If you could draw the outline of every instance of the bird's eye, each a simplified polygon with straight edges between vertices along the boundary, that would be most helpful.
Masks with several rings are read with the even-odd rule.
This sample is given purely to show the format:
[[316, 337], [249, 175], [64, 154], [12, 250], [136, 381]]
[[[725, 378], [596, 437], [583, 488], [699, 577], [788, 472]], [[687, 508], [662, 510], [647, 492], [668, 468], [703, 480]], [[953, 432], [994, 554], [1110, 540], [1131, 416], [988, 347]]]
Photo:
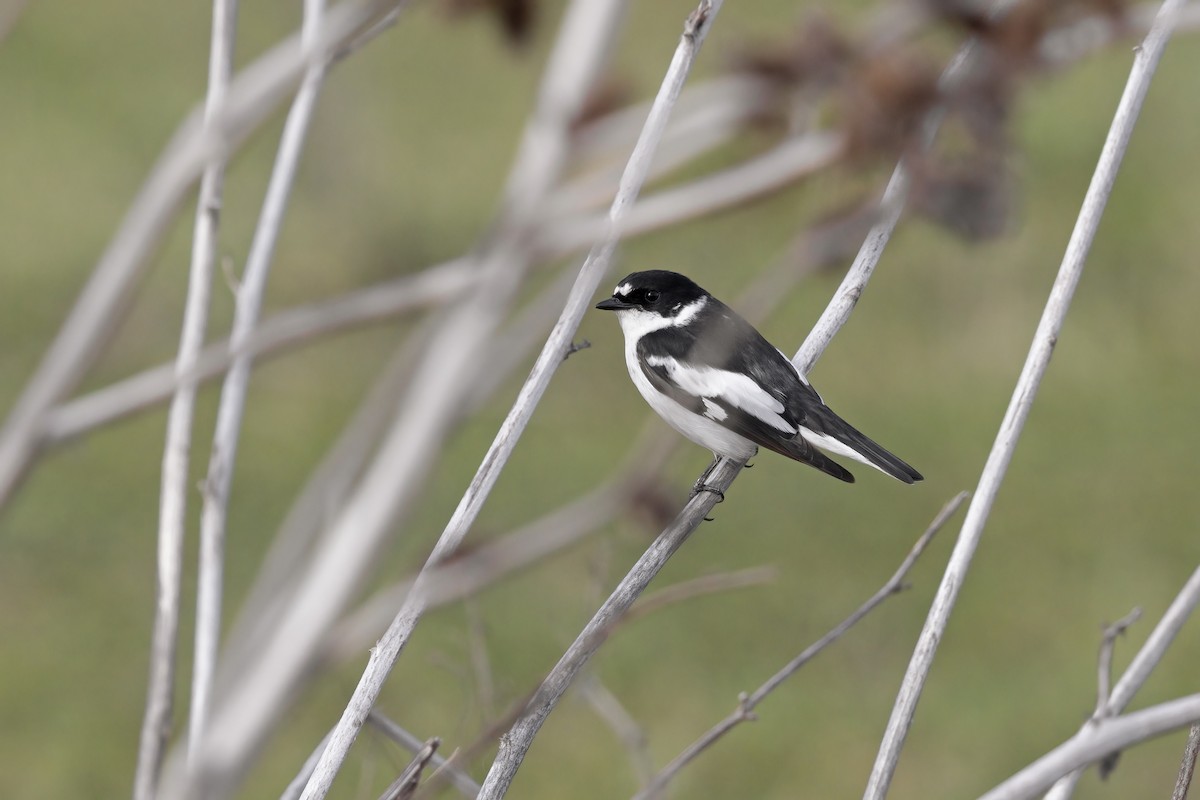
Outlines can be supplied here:
[[658, 301], [660, 297], [660, 292], [653, 290], [647, 290], [645, 293], [645, 300], [649, 303], [654, 303]]

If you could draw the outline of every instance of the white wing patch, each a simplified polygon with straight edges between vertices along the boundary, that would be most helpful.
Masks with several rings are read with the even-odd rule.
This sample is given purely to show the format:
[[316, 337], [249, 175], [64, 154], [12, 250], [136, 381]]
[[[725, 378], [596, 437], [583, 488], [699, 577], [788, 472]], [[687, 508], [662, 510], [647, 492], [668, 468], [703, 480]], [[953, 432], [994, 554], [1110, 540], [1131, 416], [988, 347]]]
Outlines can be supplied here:
[[[762, 422], [788, 435], [793, 435], [798, 431], [781, 416], [785, 405], [760, 387], [753, 379], [746, 375], [710, 367], [698, 367], [682, 363], [670, 356], [648, 356], [646, 360], [650, 366], [665, 368], [671, 381], [688, 393], [701, 398], [714, 398], [748, 413]], [[717, 419], [712, 410], [716, 405], [705, 400], [706, 416]]]
[[701, 398], [705, 407], [705, 416], [717, 421], [724, 420], [728, 415], [727, 411], [723, 408], [707, 398]]

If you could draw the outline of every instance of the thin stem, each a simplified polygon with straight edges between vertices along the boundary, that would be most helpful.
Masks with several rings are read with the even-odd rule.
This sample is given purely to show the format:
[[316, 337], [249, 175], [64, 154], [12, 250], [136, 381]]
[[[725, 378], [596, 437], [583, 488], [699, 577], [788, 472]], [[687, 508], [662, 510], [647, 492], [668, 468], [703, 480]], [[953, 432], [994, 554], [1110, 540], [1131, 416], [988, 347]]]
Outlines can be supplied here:
[[[368, 718], [368, 723], [380, 730], [383, 734], [415, 755], [425, 745], [423, 741], [377, 710], [373, 710]], [[448, 779], [464, 797], [473, 800], [479, 792], [479, 785], [464, 772], [452, 764], [447, 758], [434, 754], [430, 761], [436, 770], [446, 775]]]
[[742, 694], [736, 709], [686, 748], [648, 782], [644, 789], [635, 796], [635, 800], [650, 800], [660, 795], [680, 772], [697, 757], [739, 724], [756, 719], [752, 712], [765, 698], [818, 654], [832, 644], [888, 598], [902, 590], [907, 576], [934, 536], [946, 523], [968, 496], [968, 492], [961, 492], [946, 503], [910, 550], [897, 570], [880, 589], [846, 618], [823, 636], [804, 650], [751, 694]]
[[156, 366], [60, 404], [46, 414], [43, 424], [44, 444], [50, 447], [148, 408], [168, 398], [185, 381], [201, 383], [221, 375], [239, 358], [258, 360], [313, 341], [328, 341], [328, 335], [358, 326], [390, 320], [406, 314], [437, 307], [455, 299], [469, 288], [472, 275], [468, 258], [460, 258], [411, 274], [348, 292], [343, 295], [281, 311], [262, 320], [241, 348], [234, 350], [229, 339], [219, 340], [203, 348], [188, 374], [177, 374], [172, 363]]
[[[235, 356], [223, 384], [208, 471], [204, 486], [204, 502], [201, 520], [189, 756], [193, 765], [203, 744], [220, 640], [226, 518], [229, 495], [236, 459], [252, 361], [244, 352], [256, 326], [275, 249], [286, 212], [300, 157], [325, 75], [325, 61], [314, 61], [310, 66], [288, 114], [237, 298], [235, 318], [230, 340], [231, 349], [244, 355]], [[324, 0], [305, 0], [302, 36], [304, 47], [315, 48], [324, 12]]]
[[[1161, 660], [1184, 624], [1200, 602], [1200, 568], [1196, 568], [1188, 579], [1107, 697], [1103, 712], [1097, 711], [1093, 718], [1104, 716], [1113, 716], [1122, 712]], [[1079, 770], [1066, 775], [1058, 781], [1047, 795], [1045, 800], [1066, 800], [1071, 797], [1083, 771]]]
[[[151, 661], [147, 684], [147, 699], [141, 731], [133, 795], [136, 800], [148, 800], [156, 796], [162, 761], [172, 725], [179, 626], [188, 481], [188, 468], [197, 381], [184, 379], [177, 384], [170, 407], [162, 463], [158, 533], [156, 610], [151, 640]], [[173, 370], [174, 376], [186, 376], [193, 370], [203, 345], [207, 324], [225, 170], [225, 159], [217, 157], [204, 169], [197, 205], [185, 308], [179, 347]], [[214, 0], [205, 114], [207, 120], [224, 99], [230, 80], [236, 35], [237, 0]]]
[[1200, 694], [1194, 694], [1122, 716], [1103, 719], [1085, 727], [1072, 738], [990, 791], [981, 796], [980, 800], [1027, 800], [1038, 796], [1050, 788], [1055, 781], [1074, 770], [1101, 759], [1113, 752], [1184, 726], [1190, 725], [1200, 720]]
[[[522, 161], [537, 148], [565, 154], [571, 111], [579, 100], [570, 93], [580, 92], [592, 83], [614, 37], [624, 5], [622, 0], [601, 4], [578, 0], [570, 5], [546, 73], [539, 109], [524, 136]], [[605, 257], [586, 261], [563, 313], [522, 391], [463, 500], [428, 558], [427, 567], [438, 564], [454, 551], [462, 541], [554, 371], [562, 363], [563, 354], [604, 271], [616, 241], [615, 230], [600, 248]], [[366, 669], [303, 798], [313, 800], [325, 796], [358, 731], [364, 714], [372, 707], [390, 671], [426, 607], [421, 575], [389, 630], [373, 650]], [[508, 204], [524, 218], [551, 189], [550, 175], [556, 175], [564, 162], [560, 158], [549, 170], [515, 170], [507, 188]], [[623, 186], [614, 205], [614, 211], [635, 197], [642, 180], [637, 179]], [[646, 165], [654, 147], [642, 153]]]
[[1198, 754], [1200, 750], [1200, 724], [1193, 724], [1189, 730], [1188, 737], [1171, 800], [1186, 800], [1192, 779]]
[[1180, 0], [1167, 0], [1143, 46], [1137, 52], [1131, 73], [1119, 105], [1024, 366], [970, 504], [960, 534], [911, 659], [884, 736], [864, 796], [865, 800], [881, 800], [886, 795], [922, 690], [951, 613], [1041, 381], [1046, 370], [1083, 267], [1152, 76], [1165, 45], [1170, 28], [1172, 12]]
[[1116, 640], [1120, 636], [1141, 617], [1142, 612], [1141, 608], [1134, 608], [1130, 613], [1116, 622], [1105, 626], [1097, 659], [1097, 703], [1093, 717], [1098, 718], [1112, 714], [1109, 707], [1111, 680], [1111, 670], [1112, 658]]
[[151, 254], [160, 244], [193, 182], [197, 180], [214, 157], [226, 157], [235, 152], [290, 94], [310, 59], [320, 61], [394, 6], [395, 0], [367, 0], [340, 4], [329, 13], [313, 48], [304, 48], [298, 35], [290, 36], [237, 75], [209, 121], [197, 110], [182, 123], [150, 172], [51, 345], [0, 430], [0, 508], [10, 498], [41, 447], [41, 427], [44, 414], [78, 384], [112, 337], [133, 297]]
[[[310, 668], [330, 627], [357, 591], [389, 533], [418, 500], [429, 475], [429, 466], [459, 415], [466, 392], [487, 351], [487, 346], [515, 301], [533, 259], [528, 234], [565, 165], [571, 122], [605, 58], [620, 3], [583, 2], [565, 18], [584, 22], [559, 42], [527, 131], [509, 179], [502, 212], [477, 256], [477, 278], [470, 293], [438, 320], [438, 329], [422, 354], [390, 430], [382, 436], [373, 461], [334, 518], [296, 582], [296, 590], [282, 616], [262, 640], [253, 660], [224, 694], [214, 714], [204, 766], [216, 780], [238, 777]], [[305, 792], [306, 799], [325, 794], [364, 717], [350, 711], [335, 733]]]

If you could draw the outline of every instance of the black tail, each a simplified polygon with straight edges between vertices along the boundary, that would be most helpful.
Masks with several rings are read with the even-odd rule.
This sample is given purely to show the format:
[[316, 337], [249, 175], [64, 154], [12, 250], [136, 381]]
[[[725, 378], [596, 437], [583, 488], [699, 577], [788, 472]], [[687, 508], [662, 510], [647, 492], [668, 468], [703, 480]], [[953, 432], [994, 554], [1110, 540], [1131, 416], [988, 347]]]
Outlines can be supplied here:
[[772, 450], [800, 462], [811, 466], [826, 474], [848, 483], [854, 483], [855, 479], [852, 473], [817, 449], [807, 441], [798, 436], [789, 441], [782, 440], [766, 445]]
[[814, 431], [820, 434], [830, 436], [854, 451], [871, 464], [887, 474], [907, 484], [911, 484], [923, 480], [923, 476], [914, 468], [863, 434], [825, 407], [825, 414], [820, 415], [820, 419], [810, 419]]

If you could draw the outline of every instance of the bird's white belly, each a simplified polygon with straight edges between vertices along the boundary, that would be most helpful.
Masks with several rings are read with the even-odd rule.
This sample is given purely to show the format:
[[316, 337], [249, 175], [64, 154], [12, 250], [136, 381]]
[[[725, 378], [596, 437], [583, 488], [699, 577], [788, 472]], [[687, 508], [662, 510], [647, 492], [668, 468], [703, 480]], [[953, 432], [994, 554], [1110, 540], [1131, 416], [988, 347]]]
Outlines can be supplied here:
[[757, 448], [751, 441], [702, 415], [694, 413], [660, 392], [651, 384], [639, 365], [635, 348], [627, 345], [626, 352], [627, 368], [634, 384], [647, 402], [670, 426], [689, 439], [718, 455], [740, 460], [748, 458], [754, 454]]

